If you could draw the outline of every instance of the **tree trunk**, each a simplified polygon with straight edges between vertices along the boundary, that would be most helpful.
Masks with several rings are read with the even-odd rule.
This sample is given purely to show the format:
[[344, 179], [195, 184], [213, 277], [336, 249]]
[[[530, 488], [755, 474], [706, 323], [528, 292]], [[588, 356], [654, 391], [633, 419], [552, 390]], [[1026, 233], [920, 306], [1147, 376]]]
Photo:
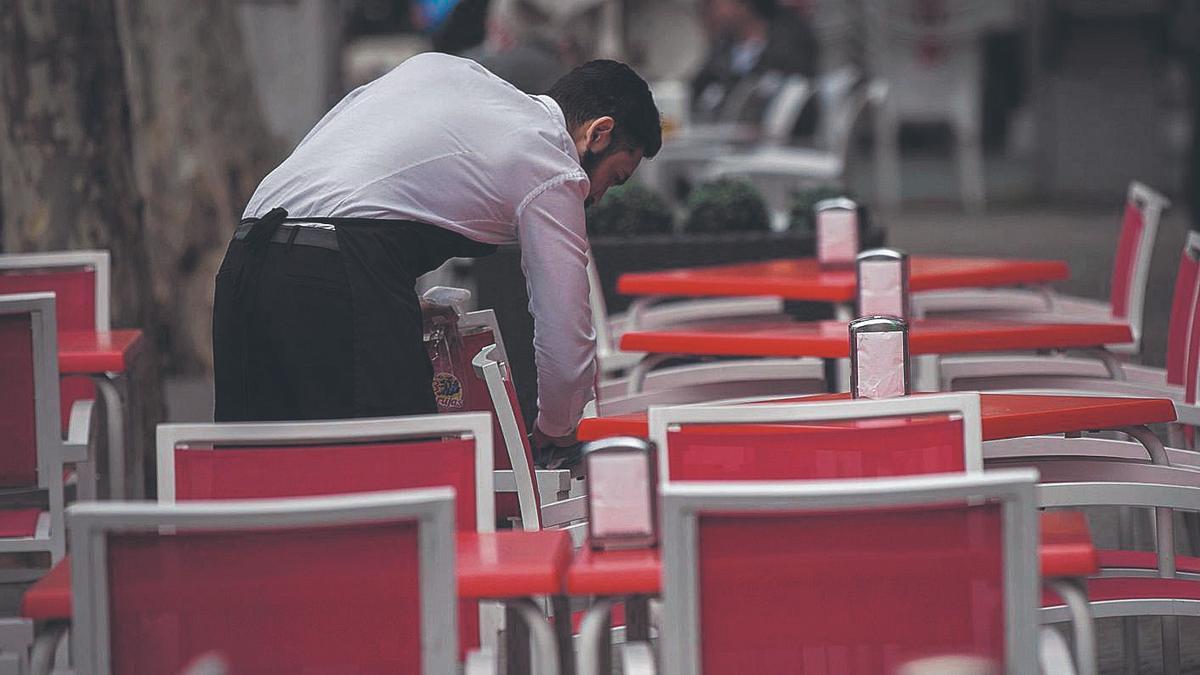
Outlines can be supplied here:
[[121, 41], [126, 59], [126, 88], [132, 125], [135, 174], [145, 200], [146, 244], [153, 253], [150, 262], [151, 289], [168, 329], [162, 343], [171, 372], [197, 374], [211, 372], [211, 317], [213, 280], [234, 227], [256, 184], [279, 157], [278, 146], [271, 140], [254, 91], [237, 21], [235, 3], [230, 0], [115, 0]]
[[149, 341], [144, 371], [130, 387], [144, 411], [134, 422], [135, 444], [149, 443], [163, 410], [160, 381], [163, 373], [206, 373], [211, 367], [210, 329], [213, 278], [243, 203], [278, 153], [266, 130], [243, 57], [233, 0], [8, 0], [0, 16], [0, 237], [7, 252], [93, 248], [110, 249], [113, 259], [113, 313], [115, 326], [143, 328]]
[[124, 67], [111, 3], [91, 0], [20, 0], [9, 3], [0, 15], [0, 195], [4, 251], [23, 251], [100, 248], [112, 251], [114, 276], [113, 307], [116, 324], [157, 330], [156, 305], [144, 301], [143, 292], [150, 278], [142, 217], [143, 202], [134, 177], [131, 154], [132, 140], [124, 91]]
[[279, 153], [266, 130], [244, 58], [233, 0], [14, 0], [0, 16], [0, 213], [4, 250], [19, 251], [93, 247], [111, 249], [114, 260], [114, 315], [118, 325], [143, 327], [161, 352], [166, 372], [205, 373], [211, 368], [210, 327], [213, 277], [242, 205]]
[[[131, 151], [132, 140], [125, 97], [123, 62], [112, 3], [89, 0], [22, 0], [9, 3], [0, 15], [0, 199], [5, 251], [29, 251], [92, 248], [109, 249], [113, 262], [113, 314], [116, 325], [142, 327], [151, 340], [141, 358], [156, 361], [154, 336], [159, 334], [161, 325], [156, 304], [145, 300], [143, 290], [149, 287], [150, 269], [142, 216], [143, 203], [134, 176]], [[135, 404], [128, 409], [130, 447], [105, 450], [125, 452], [133, 458], [143, 456], [163, 411], [158, 367], [142, 367], [131, 373], [128, 387]], [[127, 476], [126, 485], [137, 496], [147, 476]], [[137, 467], [136, 458], [126, 466]]]

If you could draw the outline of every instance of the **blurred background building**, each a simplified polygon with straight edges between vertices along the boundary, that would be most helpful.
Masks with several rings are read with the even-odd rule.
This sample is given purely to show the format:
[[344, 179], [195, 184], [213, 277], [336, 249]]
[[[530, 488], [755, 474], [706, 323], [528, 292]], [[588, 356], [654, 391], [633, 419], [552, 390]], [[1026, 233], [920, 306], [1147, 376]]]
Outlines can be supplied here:
[[[1168, 189], [1181, 187], [1190, 146], [1188, 29], [1196, 21], [1186, 0], [787, 0], [780, 2], [733, 0], [241, 0], [240, 16], [260, 98], [272, 131], [292, 144], [346, 91], [384, 72], [414, 53], [436, 48], [474, 58], [523, 88], [538, 92], [570, 65], [600, 55], [628, 60], [652, 83], [672, 121], [725, 121], [758, 122], [787, 75], [803, 75], [812, 85], [803, 114], [788, 143], [812, 144], [822, 116], [834, 118], [848, 88], [867, 80], [889, 84], [888, 97], [873, 113], [888, 119], [871, 125], [870, 110], [853, 137], [855, 153], [871, 151], [873, 141], [899, 144], [895, 184], [882, 186], [884, 202], [961, 201], [976, 210], [985, 203], [1041, 198], [1112, 199], [1133, 176]], [[867, 193], [876, 189], [871, 170], [857, 172], [851, 160], [849, 180]]]

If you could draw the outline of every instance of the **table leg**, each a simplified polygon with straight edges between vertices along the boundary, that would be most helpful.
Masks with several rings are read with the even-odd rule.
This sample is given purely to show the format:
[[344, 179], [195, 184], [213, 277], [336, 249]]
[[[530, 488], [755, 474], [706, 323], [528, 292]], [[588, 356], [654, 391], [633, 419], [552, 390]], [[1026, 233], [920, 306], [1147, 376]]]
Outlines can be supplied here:
[[124, 430], [124, 407], [115, 383], [106, 375], [96, 375], [92, 378], [103, 401], [106, 416], [108, 492], [107, 498], [111, 500], [120, 500], [125, 498], [125, 458], [126, 442]]
[[[536, 675], [559, 675], [560, 671], [556, 651], [555, 636], [547, 621], [542, 609], [532, 599], [524, 598], [506, 603], [506, 632], [508, 636], [506, 645], [509, 649], [506, 669], [507, 673], [535, 673], [531, 665], [535, 660], [539, 665]], [[514, 647], [514, 631], [519, 623], [523, 629], [524, 640]], [[531, 647], [534, 657], [530, 656]]]
[[626, 633], [626, 642], [645, 641], [650, 638], [650, 624], [649, 597], [644, 595], [626, 596], [625, 601]]
[[573, 636], [573, 628], [572, 617], [569, 600], [567, 596], [558, 595], [551, 598], [552, 609], [554, 617], [554, 628], [557, 645], [560, 668], [562, 675], [570, 675], [576, 672]]
[[505, 603], [505, 672], [511, 675], [517, 675], [531, 672], [531, 666], [529, 636], [529, 630], [524, 620], [515, 607], [514, 603]]

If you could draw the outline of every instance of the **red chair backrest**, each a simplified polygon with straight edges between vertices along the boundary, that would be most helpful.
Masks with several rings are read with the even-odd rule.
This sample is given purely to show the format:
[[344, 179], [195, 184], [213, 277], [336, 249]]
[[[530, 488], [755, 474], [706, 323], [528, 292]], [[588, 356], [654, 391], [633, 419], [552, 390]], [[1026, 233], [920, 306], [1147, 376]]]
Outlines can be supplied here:
[[1198, 289], [1200, 285], [1200, 263], [1197, 256], [1200, 251], [1192, 245], [1200, 243], [1200, 235], [1194, 233], [1189, 235], [1188, 242], [1181, 254], [1173, 296], [1169, 320], [1166, 356], [1166, 379], [1169, 384], [1181, 385], [1185, 383], [1186, 369], [1192, 325], [1197, 311]]
[[798, 424], [685, 425], [667, 435], [668, 474], [671, 480], [791, 480], [876, 477], [957, 472], [966, 470], [962, 420], [945, 414], [912, 417]]
[[699, 518], [698, 547], [699, 614], [703, 671], [709, 673], [892, 673], [903, 663], [921, 657], [946, 654], [975, 654], [1003, 663], [1005, 651], [1003, 547], [1001, 510], [996, 504], [965, 507], [886, 509], [797, 514], [702, 513]]
[[[0, 269], [0, 294], [40, 292], [53, 292], [56, 296], [56, 313], [59, 331], [74, 330], [96, 330], [96, 300], [97, 285], [95, 268], [80, 266], [64, 268], [20, 268]], [[86, 377], [64, 377], [60, 384], [61, 418], [64, 434], [69, 423], [71, 406], [77, 401], [96, 398], [94, 384]]]
[[37, 484], [37, 448], [36, 401], [32, 317], [30, 313], [0, 314], [0, 380], [0, 437], [4, 444], [4, 451], [0, 455], [0, 487], [25, 487]]
[[[461, 439], [361, 444], [285, 447], [225, 447], [214, 450], [175, 448], [176, 501], [270, 498], [332, 495], [428, 487], [450, 486], [456, 490], [456, 528], [463, 532], [475, 531], [479, 525], [476, 516], [476, 447], [474, 441]], [[479, 645], [478, 604], [473, 602], [461, 602], [459, 610], [460, 644], [464, 650]]]
[[311, 528], [237, 533], [193, 532], [164, 536], [153, 534], [113, 534], [108, 537], [109, 619], [112, 672], [128, 675], [176, 673], [198, 656], [215, 651], [226, 661], [231, 673], [419, 673], [421, 668], [420, 605], [418, 526], [415, 522], [393, 522], [370, 526]]
[[76, 330], [96, 330], [96, 271], [92, 268], [83, 266], [75, 268], [18, 268], [0, 269], [0, 294], [52, 292], [56, 295], [56, 313], [59, 331]]
[[[484, 381], [472, 376], [473, 384], [469, 391], [464, 410], [472, 412], [488, 412], [492, 414], [495, 445], [494, 467], [499, 470], [513, 468], [508, 452], [507, 443], [500, 425], [500, 416]], [[485, 347], [498, 343], [492, 329], [487, 327], [475, 327], [462, 336], [462, 353], [466, 364]], [[511, 375], [504, 382], [508, 399], [513, 411], [527, 465], [533, 470], [533, 456], [528, 441], [528, 432]], [[496, 494], [496, 516], [498, 520], [521, 516], [517, 494], [509, 492]], [[540, 510], [540, 495], [535, 488], [535, 500]], [[507, 368], [507, 364], [502, 364], [502, 368]]]
[[1111, 276], [1110, 304], [1114, 318], [1123, 319], [1128, 317], [1135, 275], [1140, 251], [1146, 244], [1144, 235], [1146, 223], [1144, 215], [1136, 199], [1130, 198], [1126, 203]]
[[476, 513], [475, 444], [473, 440], [445, 439], [340, 445], [245, 447], [223, 447], [215, 450], [175, 448], [176, 501], [274, 498], [329, 495], [443, 486], [450, 486], [456, 489], [456, 526], [459, 531], [476, 531]]

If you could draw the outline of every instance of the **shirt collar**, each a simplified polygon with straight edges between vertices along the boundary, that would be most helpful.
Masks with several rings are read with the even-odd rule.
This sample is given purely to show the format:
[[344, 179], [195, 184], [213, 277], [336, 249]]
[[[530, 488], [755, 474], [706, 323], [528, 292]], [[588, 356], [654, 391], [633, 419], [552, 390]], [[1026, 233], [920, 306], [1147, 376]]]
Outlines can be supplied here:
[[536, 95], [532, 97], [543, 104], [551, 115], [559, 124], [562, 131], [561, 139], [563, 143], [563, 150], [569, 154], [577, 163], [581, 163], [577, 148], [571, 137], [564, 114], [557, 102], [551, 97], [547, 95]]

